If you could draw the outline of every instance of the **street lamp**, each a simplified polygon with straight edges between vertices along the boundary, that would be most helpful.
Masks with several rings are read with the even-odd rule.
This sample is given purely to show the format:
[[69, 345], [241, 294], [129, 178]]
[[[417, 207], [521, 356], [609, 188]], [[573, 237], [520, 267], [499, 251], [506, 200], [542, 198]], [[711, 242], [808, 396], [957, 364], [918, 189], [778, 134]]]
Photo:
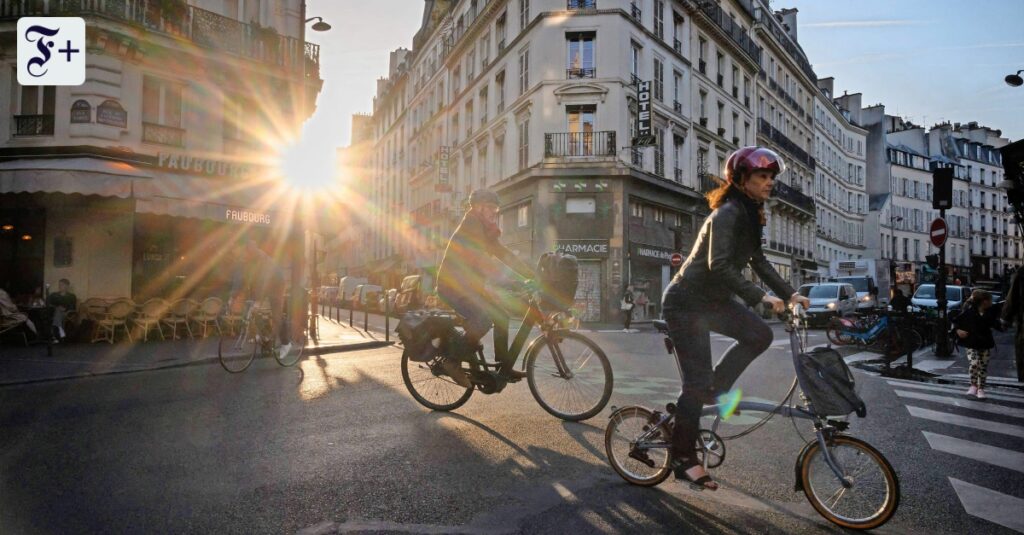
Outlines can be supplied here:
[[1013, 87], [1018, 87], [1024, 84], [1024, 78], [1020, 77], [1021, 73], [1024, 73], [1024, 70], [1020, 70], [1013, 74], [1007, 75], [1004, 79], [1007, 84]]
[[324, 32], [329, 30], [333, 27], [329, 23], [325, 22], [322, 17], [312, 17], [305, 20], [305, 24], [315, 20], [318, 21], [312, 25], [311, 29], [320, 32]]

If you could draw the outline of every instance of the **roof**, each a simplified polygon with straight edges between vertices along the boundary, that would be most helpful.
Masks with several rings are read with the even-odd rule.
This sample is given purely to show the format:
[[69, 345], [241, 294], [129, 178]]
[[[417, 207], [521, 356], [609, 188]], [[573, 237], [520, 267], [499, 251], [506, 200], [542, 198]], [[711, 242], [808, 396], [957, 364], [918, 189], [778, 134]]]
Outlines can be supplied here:
[[903, 144], [895, 144], [887, 143], [887, 147], [894, 149], [904, 152], [923, 157], [928, 158], [928, 156], [917, 151]]

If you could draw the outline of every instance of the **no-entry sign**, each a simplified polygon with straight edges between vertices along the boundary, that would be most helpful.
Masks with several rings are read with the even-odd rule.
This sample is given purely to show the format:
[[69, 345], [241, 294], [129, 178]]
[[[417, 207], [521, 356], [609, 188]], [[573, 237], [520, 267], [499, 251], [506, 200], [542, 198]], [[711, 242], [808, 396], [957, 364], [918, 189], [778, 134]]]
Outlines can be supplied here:
[[674, 267], [680, 267], [682, 263], [683, 259], [682, 255], [679, 253], [673, 253], [670, 258], [671, 266]]
[[948, 230], [947, 225], [944, 219], [940, 217], [933, 220], [930, 226], [930, 240], [933, 245], [937, 247], [942, 247], [947, 238]]

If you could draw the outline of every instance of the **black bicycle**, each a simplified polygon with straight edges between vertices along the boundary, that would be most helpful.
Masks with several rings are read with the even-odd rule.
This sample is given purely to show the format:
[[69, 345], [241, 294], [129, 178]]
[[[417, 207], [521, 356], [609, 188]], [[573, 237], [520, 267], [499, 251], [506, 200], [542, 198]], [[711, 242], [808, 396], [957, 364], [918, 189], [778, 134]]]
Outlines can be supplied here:
[[[223, 332], [218, 343], [218, 355], [221, 366], [228, 372], [239, 373], [247, 369], [258, 354], [268, 358], [272, 357], [280, 365], [286, 367], [296, 364], [302, 357], [307, 335], [305, 331], [293, 342], [291, 350], [282, 355], [278, 341], [278, 337], [272, 332], [269, 308], [258, 305], [252, 301], [246, 301], [246, 311], [241, 321], [238, 333], [230, 332]], [[281, 329], [289, 325], [287, 309], [282, 315]]]
[[[801, 379], [798, 373], [784, 399], [777, 404], [741, 400], [736, 410], [766, 413], [765, 417], [748, 429], [731, 437], [721, 437], [719, 429], [721, 419], [717, 406], [705, 406], [701, 416], [715, 416], [711, 429], [700, 429], [697, 447], [705, 470], [720, 466], [726, 457], [725, 441], [747, 435], [757, 430], [775, 415], [812, 421], [815, 435], [798, 454], [795, 467], [796, 491], [802, 491], [815, 510], [829, 521], [844, 528], [862, 530], [877, 528], [887, 522], [896, 512], [900, 498], [899, 482], [895, 470], [881, 452], [863, 440], [847, 435], [848, 422], [818, 416], [807, 398], [803, 406], [796, 406], [790, 402]], [[613, 469], [629, 483], [642, 486], [656, 486], [671, 474], [671, 444], [676, 406], [670, 402], [663, 413], [635, 405], [614, 410], [605, 433], [606, 454]], [[787, 320], [794, 365], [806, 346], [806, 324], [799, 306]], [[655, 326], [666, 335], [666, 347], [671, 354], [674, 350], [664, 321], [655, 321]]]
[[[484, 394], [498, 394], [510, 383], [519, 381], [500, 372], [501, 363], [510, 362], [509, 367], [514, 368], [525, 346], [523, 365], [530, 390], [539, 405], [552, 415], [567, 421], [582, 421], [597, 415], [609, 401], [613, 386], [613, 374], [608, 358], [597, 344], [583, 335], [565, 328], [572, 320], [567, 312], [542, 312], [538, 293], [528, 292], [527, 306], [523, 321], [509, 347], [503, 347], [503, 341], [508, 340], [507, 326], [495, 326], [494, 334], [496, 361], [488, 361], [481, 345], [471, 361], [460, 363], [472, 382], [470, 387], [460, 386], [442, 370], [442, 363], [447, 356], [440, 354], [425, 362], [415, 362], [406, 351], [401, 362], [403, 381], [416, 401], [433, 410], [450, 411], [458, 408], [467, 402], [476, 389]], [[535, 325], [542, 333], [526, 344]], [[451, 314], [457, 326], [462, 319]]]

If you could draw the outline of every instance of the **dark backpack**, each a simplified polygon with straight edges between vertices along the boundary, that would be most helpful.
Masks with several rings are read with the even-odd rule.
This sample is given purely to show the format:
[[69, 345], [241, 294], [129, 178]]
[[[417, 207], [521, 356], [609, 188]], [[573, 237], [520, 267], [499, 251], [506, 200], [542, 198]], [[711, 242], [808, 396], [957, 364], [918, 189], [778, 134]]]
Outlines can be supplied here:
[[537, 274], [542, 296], [542, 309], [549, 310], [564, 311], [570, 309], [575, 303], [575, 296], [578, 283], [578, 262], [575, 256], [556, 253], [544, 253], [538, 263]]
[[410, 360], [417, 361], [429, 361], [434, 355], [426, 350], [426, 346], [435, 338], [441, 338], [446, 341], [455, 330], [455, 321], [452, 315], [439, 311], [412, 311], [404, 314], [395, 330], [404, 347], [404, 352], [408, 355]]
[[810, 402], [811, 410], [818, 416], [844, 416], [855, 411], [860, 418], [866, 416], [866, 405], [856, 392], [854, 376], [842, 357], [836, 350], [825, 348], [817, 348], [811, 351], [798, 355], [796, 370], [800, 386], [805, 396]]

